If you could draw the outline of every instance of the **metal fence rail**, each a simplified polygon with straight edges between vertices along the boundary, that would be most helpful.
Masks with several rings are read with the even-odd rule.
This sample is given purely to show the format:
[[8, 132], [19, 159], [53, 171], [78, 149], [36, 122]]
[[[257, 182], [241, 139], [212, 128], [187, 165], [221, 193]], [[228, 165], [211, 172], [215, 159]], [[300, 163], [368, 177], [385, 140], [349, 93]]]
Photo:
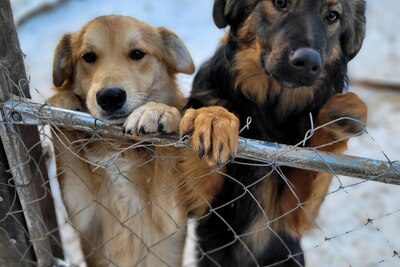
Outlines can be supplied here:
[[[250, 158], [258, 160], [262, 164], [278, 166], [286, 166], [321, 172], [330, 172], [336, 175], [342, 175], [390, 184], [400, 185], [400, 163], [363, 158], [346, 155], [325, 152], [312, 148], [297, 147], [242, 138], [240, 137], [238, 158], [246, 159]], [[102, 134], [108, 134], [116, 136], [124, 136], [123, 130], [122, 126], [115, 125], [111, 125], [93, 118], [90, 114], [52, 107], [46, 104], [35, 103], [28, 99], [15, 97], [1, 104], [4, 114], [3, 123], [31, 125], [43, 126], [50, 124], [55, 126], [70, 127], [77, 130]], [[160, 145], [169, 144], [184, 145], [187, 140], [181, 140], [175, 136], [151, 136], [140, 138], [140, 141], [148, 141]], [[139, 137], [127, 136], [128, 137], [137, 140]]]

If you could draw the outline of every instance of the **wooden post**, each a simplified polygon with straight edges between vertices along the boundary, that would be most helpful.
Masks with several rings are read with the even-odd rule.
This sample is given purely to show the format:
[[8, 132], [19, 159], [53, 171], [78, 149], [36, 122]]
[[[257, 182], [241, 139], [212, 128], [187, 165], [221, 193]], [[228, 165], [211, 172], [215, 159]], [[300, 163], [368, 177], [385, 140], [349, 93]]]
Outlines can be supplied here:
[[[0, 231], [0, 266], [8, 266], [12, 267], [23, 266], [29, 266], [29, 262], [33, 262], [35, 259], [33, 251], [30, 247], [26, 234], [24, 217], [21, 211], [22, 210], [14, 184], [9, 182], [12, 177], [8, 171], [9, 167], [8, 161], [2, 143], [0, 143]], [[2, 76], [0, 71], [0, 88], [4, 88]]]
[[[58, 233], [55, 212], [39, 136], [38, 128], [30, 126], [14, 126], [2, 124], [0, 128], [1, 135], [0, 152], [0, 183], [1, 187], [0, 200], [7, 200], [0, 203], [0, 266], [18, 266], [31, 265], [33, 261], [40, 266], [49, 266], [53, 264], [55, 258], [62, 258], [62, 250]], [[29, 86], [27, 81], [23, 59], [14, 23], [9, 0], [0, 0], [0, 102], [7, 100], [11, 93], [19, 96], [30, 97]]]

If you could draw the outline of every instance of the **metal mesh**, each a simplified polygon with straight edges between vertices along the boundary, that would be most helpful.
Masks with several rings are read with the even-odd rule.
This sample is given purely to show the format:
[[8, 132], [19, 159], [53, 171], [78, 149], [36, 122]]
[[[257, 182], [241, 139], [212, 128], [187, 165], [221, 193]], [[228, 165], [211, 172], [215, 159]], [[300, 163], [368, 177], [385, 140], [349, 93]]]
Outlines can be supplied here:
[[[0, 201], [8, 206], [8, 211], [0, 216], [1, 225], [12, 224], [15, 229], [23, 230], [23, 236], [16, 236], [1, 226], [2, 245], [13, 246], [18, 253], [20, 262], [29, 265], [46, 265], [50, 261], [56, 265], [84, 265], [92, 256], [99, 257], [104, 264], [111, 266], [141, 266], [150, 256], [161, 265], [168, 265], [167, 256], [158, 254], [164, 241], [176, 238], [177, 242], [184, 237], [185, 232], [189, 229], [184, 256], [184, 266], [196, 266], [196, 260], [206, 258], [218, 265], [213, 259], [213, 253], [233, 244], [243, 247], [251, 265], [260, 266], [248, 241], [247, 237], [267, 230], [287, 248], [287, 259], [295, 259], [296, 253], [292, 252], [272, 225], [291, 213], [307, 204], [298, 200], [296, 208], [276, 218], [269, 217], [260, 203], [256, 203], [264, 217], [264, 222], [249, 232], [239, 234], [234, 232], [234, 228], [226, 222], [226, 229], [233, 232], [234, 240], [214, 250], [204, 251], [198, 247], [193, 230], [198, 221], [212, 213], [223, 219], [218, 213], [221, 208], [236, 204], [237, 199], [246, 196], [258, 201], [251, 189], [252, 185], [244, 185], [239, 177], [230, 177], [223, 170], [224, 166], [211, 168], [211, 172], [219, 174], [242, 187], [242, 194], [217, 208], [210, 203], [206, 203], [209, 208], [200, 218], [176, 221], [177, 215], [169, 213], [165, 206], [178, 206], [183, 203], [165, 203], [174, 192], [184, 186], [191, 187], [194, 181], [205, 178], [209, 172], [166, 186], [162, 191], [151, 194], [137, 186], [137, 181], [128, 176], [126, 166], [132, 166], [139, 171], [148, 167], [153, 168], [156, 159], [176, 173], [180, 170], [174, 165], [179, 157], [191, 157], [191, 150], [187, 148], [189, 138], [151, 136], [135, 142], [124, 135], [121, 127], [108, 125], [84, 114], [53, 108], [45, 104], [37, 104], [22, 98], [14, 98], [2, 104], [2, 141], [6, 135], [14, 142], [5, 148], [10, 166], [3, 166], [11, 174], [1, 180], [0, 187], [2, 192], [12, 192], [6, 199], [0, 193]], [[374, 202], [364, 202], [364, 194], [391, 194], [398, 188], [376, 183], [375, 181], [396, 184], [400, 181], [399, 164], [382, 152], [386, 160], [380, 161], [340, 155], [335, 156], [313, 149], [302, 149], [303, 143], [324, 125], [309, 131], [304, 141], [293, 147], [250, 140], [241, 139], [239, 153], [229, 164], [248, 164], [271, 167], [271, 172], [266, 174], [257, 184], [277, 173], [287, 186], [291, 188], [291, 177], [286, 177], [282, 170], [283, 166], [299, 167], [311, 170], [333, 172], [334, 179], [319, 216], [314, 221], [315, 229], [304, 237], [303, 245], [306, 261], [311, 266], [397, 266], [400, 260], [398, 252], [400, 244], [395, 235], [400, 218], [400, 207], [390, 211], [378, 199]], [[100, 189], [94, 197], [90, 195], [93, 189], [77, 172], [76, 180], [82, 182], [83, 189], [91, 197], [83, 204], [74, 210], [73, 214], [68, 214], [63, 204], [56, 176], [54, 159], [64, 156], [68, 153], [87, 163], [92, 173], [101, 170], [109, 173], [113, 179], [108, 182], [109, 187]], [[86, 239], [83, 244], [90, 253], [83, 256], [79, 239], [81, 228], [96, 227], [97, 220], [91, 221], [85, 226], [74, 225], [74, 216], [89, 216], [94, 206], [103, 212], [93, 216], [107, 216], [113, 222], [108, 235], [95, 244]], [[132, 186], [145, 202], [125, 213], [113, 214], [114, 204], [106, 203], [103, 196], [114, 192], [112, 187]], [[127, 265], [117, 262], [113, 255], [104, 251], [108, 244], [118, 245], [119, 236], [127, 234], [137, 242], [142, 255], [136, 262]], [[143, 215], [149, 208], [157, 210], [164, 220], [168, 220], [171, 227], [156, 240], [148, 240], [143, 234]], [[42, 159], [28, 157], [31, 147], [25, 147], [21, 141], [18, 128], [20, 124], [37, 126], [42, 140], [35, 145], [43, 145], [46, 152]], [[53, 196], [57, 215], [58, 226], [55, 230], [46, 228], [46, 217], [37, 206], [51, 192]], [[138, 149], [152, 156], [147, 160], [131, 165], [119, 159], [125, 154]], [[109, 157], [100, 160], [81, 156], [81, 152], [94, 149], [109, 151]], [[34, 173], [27, 167], [29, 162], [37, 163], [46, 159], [50, 180], [41, 174], [39, 168]], [[67, 128], [84, 133], [83, 138], [70, 142], [65, 134]], [[363, 133], [369, 146], [380, 147], [366, 129]], [[65, 260], [61, 260], [53, 254], [52, 245], [63, 249]], [[73, 174], [76, 167], [75, 158], [70, 158], [71, 165], [67, 163], [63, 170]], [[37, 180], [44, 190], [38, 193], [29, 177]], [[353, 217], [341, 216], [341, 212], [351, 208]], [[61, 234], [61, 243], [52, 235], [58, 230]], [[24, 248], [18, 244], [26, 239], [30, 245]], [[247, 126], [241, 131], [251, 131], [251, 117]], [[0, 265], [7, 266], [7, 257], [0, 259]], [[173, 152], [159, 154], [160, 148], [165, 150]], [[198, 259], [193, 256], [196, 246], [198, 251]], [[52, 148], [55, 138], [59, 147]], [[342, 177], [343, 174], [363, 179]], [[275, 267], [286, 260], [269, 265]], [[370, 192], [361, 189], [366, 186], [370, 188]], [[345, 249], [352, 250], [351, 254], [345, 253]], [[83, 195], [72, 196], [80, 199]], [[96, 147], [90, 147], [95, 141]], [[120, 243], [122, 252], [124, 244]]]

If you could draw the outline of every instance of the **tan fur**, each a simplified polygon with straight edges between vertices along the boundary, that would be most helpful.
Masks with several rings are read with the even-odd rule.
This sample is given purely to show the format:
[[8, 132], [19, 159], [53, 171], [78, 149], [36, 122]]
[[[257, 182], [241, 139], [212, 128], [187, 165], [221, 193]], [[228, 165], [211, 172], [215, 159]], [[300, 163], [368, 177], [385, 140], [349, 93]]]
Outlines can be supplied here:
[[[366, 122], [366, 106], [355, 94], [335, 94], [342, 91], [346, 78], [344, 74], [347, 62], [357, 54], [364, 38], [365, 17], [364, 1], [359, 0], [349, 1], [323, 0], [319, 2], [305, 1], [214, 0], [213, 19], [218, 28], [230, 27], [213, 57], [203, 65], [196, 77], [189, 103], [194, 107], [217, 105], [225, 106], [240, 116], [242, 126], [246, 123], [245, 116], [252, 116], [256, 123], [255, 132], [248, 131], [245, 136], [267, 140], [293, 143], [301, 137], [296, 135], [305, 132], [308, 112], [312, 112], [312, 119], [320, 111], [314, 124], [320, 126], [343, 117], [351, 117]], [[209, 221], [199, 223], [199, 233], [206, 233], [200, 243], [201, 251], [210, 251], [211, 260], [199, 258], [201, 267], [216, 261], [220, 265], [253, 266], [256, 259], [260, 265], [296, 266], [303, 263], [299, 237], [314, 226], [314, 220], [332, 179], [332, 175], [283, 167], [274, 168], [263, 177], [259, 177], [264, 170], [246, 169], [229, 165], [229, 174], [238, 174], [233, 179], [253, 181], [251, 196], [246, 195], [232, 206], [232, 215], [223, 202], [228, 201], [230, 189], [235, 195], [241, 186], [228, 183], [212, 208], [222, 207], [226, 213], [222, 216], [210, 216]], [[342, 153], [346, 148], [348, 138], [362, 131], [362, 123], [337, 121], [316, 131], [307, 143], [307, 147], [316, 147], [329, 152]], [[191, 127], [193, 149], [201, 155], [207, 142], [200, 142], [201, 137], [216, 123], [199, 119], [202, 123], [193, 123]], [[304, 61], [297, 65], [292, 57], [303, 48], [313, 51], [314, 55], [319, 54], [311, 68]], [[209, 107], [200, 112], [190, 110], [181, 121], [193, 121], [209, 114]], [[224, 127], [215, 139], [226, 140], [236, 132]], [[216, 224], [214, 228], [212, 223], [218, 221], [219, 217], [233, 228], [230, 233], [222, 232], [229, 228]], [[254, 198], [259, 208], [248, 213], [245, 206]], [[208, 153], [209, 160], [220, 160], [212, 153]], [[321, 107], [327, 98], [331, 99]], [[286, 262], [286, 248], [289, 255]]]
[[[215, 174], [196, 178], [211, 171], [210, 167], [189, 149], [179, 149], [172, 147], [136, 147], [134, 142], [125, 138], [116, 139], [104, 136], [100, 139], [94, 135], [63, 128], [54, 130], [53, 139], [56, 151], [57, 173], [70, 222], [80, 235], [88, 266], [181, 266], [186, 233], [187, 216], [200, 216], [222, 183], [221, 175]], [[114, 123], [125, 123], [125, 129], [137, 135], [141, 126], [145, 126], [149, 132], [158, 132], [158, 122], [163, 123], [165, 132], [177, 132], [181, 118], [179, 111], [184, 105], [184, 97], [177, 87], [175, 76], [177, 72], [191, 73], [194, 69], [190, 56], [182, 46], [177, 36], [165, 28], [156, 28], [131, 18], [119, 16], [98, 17], [87, 24], [78, 31], [64, 36], [57, 47], [54, 60], [53, 79], [58, 93], [47, 101], [53, 106], [89, 112], [96, 118]], [[110, 120], [102, 116], [101, 110], [96, 101], [96, 93], [104, 87], [119, 87], [127, 92], [128, 116], [118, 120]], [[128, 56], [130, 49], [141, 48], [147, 55], [139, 61], [132, 61]], [[82, 55], [89, 52], [95, 52], [98, 58], [95, 64], [89, 64], [82, 59]]]
[[[313, 99], [314, 93], [313, 87], [300, 87], [290, 90], [281, 87], [278, 82], [266, 75], [260, 61], [262, 43], [263, 42], [256, 37], [251, 37], [254, 38], [251, 42], [241, 45], [236, 54], [233, 70], [236, 76], [236, 87], [241, 89], [242, 92], [247, 96], [254, 99], [258, 104], [262, 105], [266, 100], [267, 95], [272, 98], [275, 97], [279, 97], [280, 101], [276, 108], [280, 109], [276, 114], [287, 114], [294, 110], [302, 109], [303, 107]], [[242, 40], [246, 40], [255, 34], [251, 32], [253, 17], [250, 16], [249, 18], [239, 30], [238, 34], [238, 38]], [[338, 58], [339, 52], [335, 48], [328, 60], [333, 60]], [[276, 10], [269, 7], [270, 3], [265, 3], [267, 12], [276, 12]], [[271, 53], [270, 58], [276, 58], [273, 51]], [[278, 47], [284, 47], [284, 41]], [[284, 40], [284, 36], [282, 36], [282, 40]]]
[[[278, 197], [276, 190], [277, 182], [280, 178], [277, 173], [269, 175], [268, 178], [261, 181], [257, 191], [262, 207], [269, 207], [264, 210], [265, 215], [260, 215], [253, 223], [248, 233], [252, 233], [246, 239], [249, 243], [250, 247], [256, 251], [264, 246], [274, 233], [282, 229], [290, 233], [294, 236], [300, 236], [315, 227], [314, 220], [327, 192], [332, 179], [332, 174], [328, 173], [321, 173], [297, 169], [292, 169], [286, 177], [290, 182], [290, 186], [286, 184], [282, 195]], [[320, 110], [317, 119], [317, 127], [329, 123], [334, 119], [331, 114], [338, 118], [349, 116], [356, 118], [362, 123], [354, 122], [349, 122], [349, 126], [360, 126], [359, 132], [361, 133], [363, 125], [367, 119], [367, 108], [364, 102], [353, 93], [347, 93], [334, 95]], [[338, 153], [343, 153], [347, 148], [348, 139], [351, 135], [356, 133], [353, 129], [349, 130], [343, 126], [339, 127], [337, 124], [333, 123], [318, 129], [307, 143], [307, 147], [317, 148], [323, 151]]]
[[214, 106], [212, 107], [204, 107], [196, 110], [194, 109], [188, 109], [182, 119], [180, 126], [180, 130], [181, 136], [189, 134], [192, 136], [191, 141], [191, 146], [201, 157], [205, 156], [206, 160], [212, 165], [216, 163], [219, 165], [227, 161], [237, 153], [238, 143], [238, 136], [240, 123], [238, 118], [233, 114], [221, 107]]
[[[260, 61], [261, 50], [263, 46], [263, 41], [253, 31], [256, 22], [253, 16], [249, 16], [242, 26], [239, 28], [237, 38], [244, 44], [240, 44], [238, 51], [235, 58], [235, 64], [232, 69], [236, 76], [236, 87], [241, 89], [242, 92], [247, 96], [254, 99], [259, 104], [263, 104], [268, 96], [272, 98], [279, 97], [279, 102], [275, 107], [279, 110], [275, 113], [284, 115], [295, 110], [300, 110], [314, 98], [314, 88], [318, 86], [308, 87], [299, 87], [295, 89], [288, 90], [282, 87], [278, 82], [266, 75]], [[286, 49], [285, 36], [284, 31], [281, 36], [275, 39], [275, 43], [269, 44], [276, 49], [271, 51], [269, 55], [271, 62], [279, 59], [281, 51]], [[271, 0], [262, 2], [264, 11], [270, 20], [274, 20], [279, 13], [273, 6]], [[326, 59], [326, 64], [330, 64], [340, 58], [342, 51], [340, 44], [336, 45], [329, 54]], [[230, 35], [229, 31], [224, 37], [222, 44], [226, 43]], [[331, 29], [333, 32], [338, 29]], [[333, 5], [335, 1], [329, 4]], [[274, 40], [267, 40], [271, 42]]]
[[[265, 179], [260, 180], [256, 191], [256, 195], [260, 202], [260, 207], [263, 211], [252, 223], [243, 238], [251, 251], [256, 252], [263, 249], [272, 237], [282, 230], [296, 236], [300, 236], [314, 227], [314, 220], [323, 201], [332, 179], [332, 175], [328, 173], [321, 173], [297, 169], [292, 169], [286, 177], [291, 183], [285, 186], [281, 195], [276, 189], [281, 178], [276, 171], [266, 174]], [[324, 126], [316, 131], [307, 143], [307, 146], [335, 153], [343, 153], [347, 148], [348, 138], [355, 134], [362, 132], [367, 119], [367, 108], [364, 102], [353, 93], [335, 94], [319, 111], [315, 127]], [[206, 147], [213, 147], [206, 159], [211, 163], [226, 160], [229, 153], [234, 154], [237, 150], [237, 144], [230, 146], [230, 140], [238, 140], [238, 123], [237, 118], [222, 107], [206, 107], [195, 110], [190, 108], [181, 120], [181, 134], [191, 134], [191, 148], [198, 153]], [[359, 122], [349, 120], [347, 125], [332, 123], [335, 119], [345, 117], [357, 118]], [[216, 143], [228, 148], [223, 157], [214, 153]], [[194, 177], [205, 174], [204, 168], [199, 168]], [[220, 187], [214, 187], [215, 192], [207, 190], [208, 192], [217, 193]], [[191, 169], [191, 164], [187, 164], [188, 169]], [[217, 177], [221, 181], [223, 177]]]
[[[286, 178], [290, 180], [290, 186], [286, 184], [283, 195], [279, 197], [275, 189], [280, 178], [278, 174], [270, 174], [268, 179], [261, 181], [257, 193], [263, 207], [268, 207], [260, 217], [256, 220], [250, 228], [247, 239], [252, 249], [263, 248], [273, 233], [283, 227], [295, 236], [299, 236], [314, 227], [314, 220], [332, 179], [332, 174], [314, 172], [296, 169], [292, 169]], [[266, 97], [278, 98], [279, 102], [275, 105], [276, 113], [284, 115], [304, 108], [304, 106], [311, 102], [314, 96], [314, 87], [301, 87], [289, 90], [280, 86], [278, 82], [266, 75], [260, 61], [261, 50], [264, 42], [253, 32], [255, 20], [253, 16], [249, 16], [238, 31], [238, 40], [243, 41], [236, 54], [233, 70], [236, 76], [236, 87], [241, 89], [243, 93], [261, 105], [266, 101]], [[364, 103], [353, 93], [335, 95], [321, 108], [317, 121], [317, 127], [333, 120], [331, 113], [340, 113], [336, 115], [357, 117], [365, 124], [367, 111]], [[341, 125], [332, 124], [317, 131], [306, 145], [310, 147], [317, 147], [334, 142], [334, 144], [321, 147], [321, 150], [337, 153], [346, 151], [348, 138], [352, 132]], [[285, 49], [285, 36], [282, 30], [282, 36], [275, 38], [276, 43], [269, 44], [274, 48], [269, 54], [271, 61], [279, 59], [281, 51]], [[270, 20], [274, 20], [278, 11], [272, 5], [272, 0], [262, 2], [264, 12]], [[336, 44], [327, 57], [326, 64], [334, 63], [341, 56], [342, 50], [340, 44]], [[328, 5], [337, 5], [339, 10], [342, 6], [335, 1], [330, 1]], [[338, 28], [331, 28], [328, 34], [333, 34]], [[347, 139], [338, 142], [342, 138]]]
[[[318, 148], [321, 150], [341, 154], [347, 149], [348, 138], [357, 133], [362, 133], [364, 125], [367, 120], [367, 108], [364, 102], [353, 93], [345, 93], [333, 96], [320, 110], [317, 119], [317, 126], [325, 125], [335, 119], [334, 117], [340, 118], [349, 116], [350, 115], [360, 121], [361, 123], [349, 121], [347, 126], [353, 129], [347, 128], [345, 124], [340, 126], [336, 123], [329, 124], [317, 130], [308, 142], [307, 146]], [[287, 186], [282, 196], [281, 208], [283, 212], [287, 212], [292, 209], [296, 209], [285, 217], [287, 221], [286, 225], [290, 225], [289, 231], [296, 235], [300, 235], [313, 228], [316, 215], [328, 189], [332, 178], [332, 174], [314, 172], [302, 170], [294, 169], [289, 173], [294, 192], [291, 192]]]
[[264, 72], [260, 64], [259, 56], [260, 54], [260, 46], [258, 42], [255, 42], [243, 49], [238, 51], [236, 55], [236, 63], [232, 70], [236, 73], [236, 86], [241, 89], [244, 94], [251, 98], [254, 98], [259, 104], [263, 104], [265, 101], [268, 94], [271, 97], [279, 96], [280, 101], [276, 108], [281, 110], [277, 114], [285, 114], [294, 110], [300, 109], [309, 102], [313, 98], [314, 92], [312, 87], [301, 87], [291, 90], [283, 88], [274, 80], [269, 78]]

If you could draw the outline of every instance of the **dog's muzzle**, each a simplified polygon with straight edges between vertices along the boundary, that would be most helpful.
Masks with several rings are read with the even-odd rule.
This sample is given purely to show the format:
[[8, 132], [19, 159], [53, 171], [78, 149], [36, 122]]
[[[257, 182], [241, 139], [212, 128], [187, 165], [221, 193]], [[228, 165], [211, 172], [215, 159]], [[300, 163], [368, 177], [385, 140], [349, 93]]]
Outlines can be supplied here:
[[320, 76], [324, 64], [320, 52], [312, 48], [307, 47], [303, 47], [295, 50], [291, 50], [290, 52], [285, 52], [281, 60], [269, 59], [266, 55], [262, 56], [262, 61], [266, 74], [272, 77], [282, 86], [286, 88], [296, 88], [304, 86], [313, 86]]

